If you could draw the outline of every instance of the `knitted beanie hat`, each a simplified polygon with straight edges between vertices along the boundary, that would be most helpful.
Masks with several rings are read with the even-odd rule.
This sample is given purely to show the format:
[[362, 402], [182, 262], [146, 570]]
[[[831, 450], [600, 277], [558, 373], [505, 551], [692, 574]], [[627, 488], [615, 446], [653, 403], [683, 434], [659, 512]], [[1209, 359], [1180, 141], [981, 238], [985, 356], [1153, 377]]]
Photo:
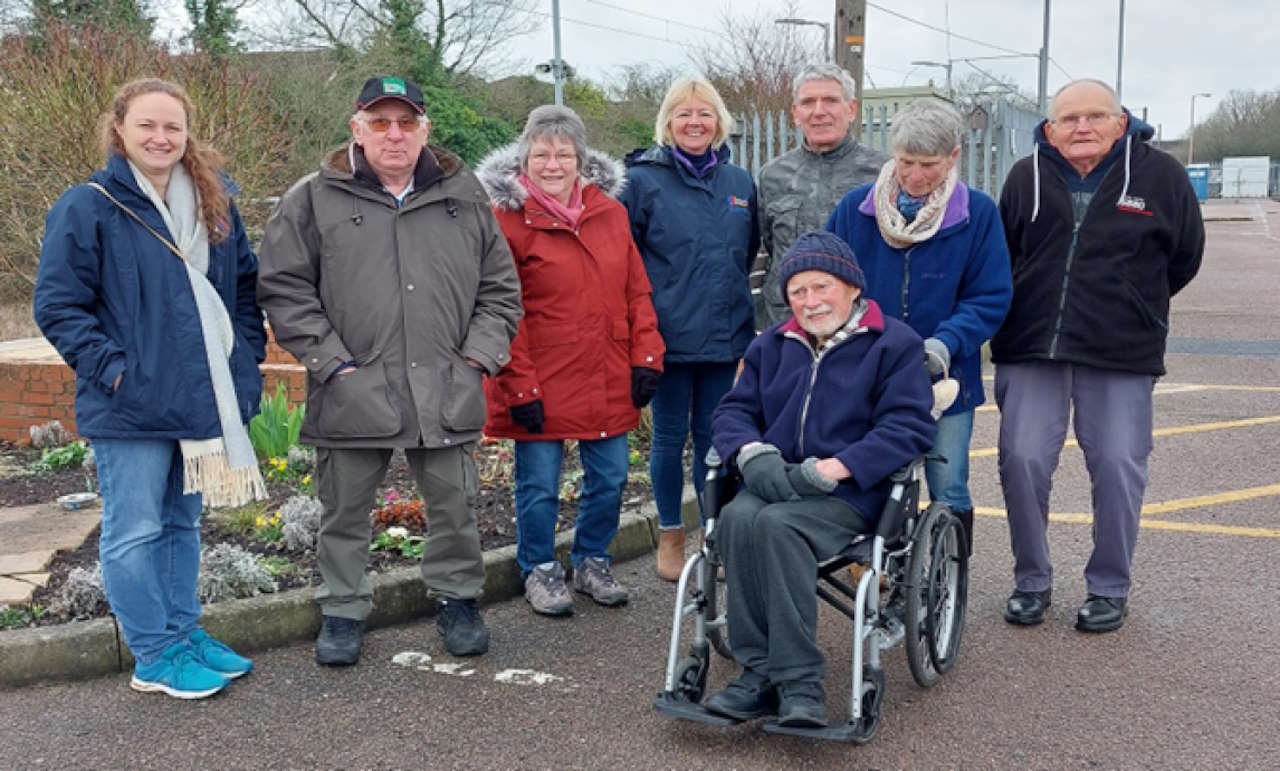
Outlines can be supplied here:
[[784, 303], [788, 302], [787, 285], [792, 276], [806, 270], [819, 270], [835, 276], [846, 283], [864, 290], [867, 282], [852, 250], [844, 240], [830, 232], [814, 231], [800, 235], [784, 256], [778, 270], [779, 289]]

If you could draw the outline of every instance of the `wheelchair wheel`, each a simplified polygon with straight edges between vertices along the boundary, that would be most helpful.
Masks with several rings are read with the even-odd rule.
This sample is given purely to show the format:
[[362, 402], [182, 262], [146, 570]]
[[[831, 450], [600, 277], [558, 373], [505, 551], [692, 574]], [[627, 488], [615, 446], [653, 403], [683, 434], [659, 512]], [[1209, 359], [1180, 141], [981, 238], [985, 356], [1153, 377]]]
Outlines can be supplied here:
[[948, 513], [945, 522], [935, 534], [927, 595], [929, 612], [926, 616], [930, 658], [936, 671], [944, 675], [953, 667], [957, 656], [964, 625], [967, 600], [968, 557], [963, 527], [957, 518]]
[[873, 669], [869, 667], [864, 670], [861, 699], [861, 716], [856, 722], [855, 731], [852, 737], [853, 742], [860, 745], [869, 742], [877, 731], [880, 722], [885, 684], [885, 676], [882, 668]]
[[904, 618], [906, 648], [909, 667], [915, 681], [923, 688], [931, 687], [954, 663], [963, 625], [967, 583], [967, 563], [961, 526], [944, 504], [929, 506], [916, 529], [907, 566]]
[[700, 703], [705, 693], [707, 676], [709, 668], [707, 659], [691, 655], [683, 658], [677, 663], [675, 683], [675, 693], [680, 698], [694, 704]]

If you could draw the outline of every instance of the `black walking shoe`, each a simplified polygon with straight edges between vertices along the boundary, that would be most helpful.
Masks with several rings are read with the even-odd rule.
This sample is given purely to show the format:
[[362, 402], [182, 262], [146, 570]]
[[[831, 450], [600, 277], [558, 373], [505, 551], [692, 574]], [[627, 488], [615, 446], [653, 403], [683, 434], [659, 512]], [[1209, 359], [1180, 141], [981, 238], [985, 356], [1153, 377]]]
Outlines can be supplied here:
[[466, 656], [483, 654], [487, 651], [489, 639], [488, 633], [474, 599], [441, 599], [438, 603], [436, 622], [436, 629], [443, 639], [447, 651], [453, 656]]
[[781, 726], [804, 728], [821, 728], [828, 726], [829, 718], [824, 703], [823, 689], [819, 683], [793, 682], [779, 685], [780, 699], [777, 724]]
[[339, 617], [324, 616], [322, 626], [316, 642], [316, 660], [319, 665], [346, 666], [357, 664], [360, 656], [363, 631], [363, 621]]
[[1004, 617], [1008, 623], [1020, 625], [1036, 625], [1043, 622], [1047, 608], [1051, 605], [1051, 588], [1039, 592], [1015, 590], [1007, 601]]
[[729, 683], [726, 688], [711, 695], [704, 703], [704, 707], [711, 712], [744, 721], [764, 716], [777, 714], [777, 692], [763, 676], [748, 670], [737, 679]]
[[1106, 632], [1115, 630], [1122, 626], [1124, 619], [1127, 614], [1127, 600], [1123, 597], [1106, 597], [1090, 594], [1079, 610], [1076, 623], [1076, 629], [1085, 632]]

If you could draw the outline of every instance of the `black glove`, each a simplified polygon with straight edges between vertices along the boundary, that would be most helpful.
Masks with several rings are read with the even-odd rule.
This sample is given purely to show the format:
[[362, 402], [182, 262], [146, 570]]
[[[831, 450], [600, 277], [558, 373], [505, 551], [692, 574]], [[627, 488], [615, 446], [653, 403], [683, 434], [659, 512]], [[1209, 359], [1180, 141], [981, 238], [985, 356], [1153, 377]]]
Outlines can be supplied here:
[[830, 495], [838, 483], [825, 478], [817, 471], [816, 458], [808, 458], [803, 464], [786, 464], [786, 472], [788, 480], [796, 492], [802, 497]]
[[542, 434], [545, 417], [543, 402], [539, 399], [525, 404], [510, 406], [509, 411], [512, 419], [532, 434]]
[[638, 409], [643, 407], [649, 403], [657, 389], [660, 373], [653, 369], [645, 367], [631, 367], [631, 399], [634, 407]]
[[740, 467], [745, 485], [750, 492], [769, 503], [798, 500], [799, 496], [789, 480], [787, 473], [787, 465], [776, 448], [754, 455]]

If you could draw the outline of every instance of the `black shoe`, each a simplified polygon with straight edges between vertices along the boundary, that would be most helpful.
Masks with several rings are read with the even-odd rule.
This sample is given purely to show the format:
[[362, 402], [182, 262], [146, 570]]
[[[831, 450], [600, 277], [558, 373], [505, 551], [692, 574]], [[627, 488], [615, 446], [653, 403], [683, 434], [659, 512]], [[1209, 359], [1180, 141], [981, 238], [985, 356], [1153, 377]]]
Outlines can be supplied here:
[[1015, 590], [1007, 601], [1004, 617], [1008, 623], [1021, 625], [1036, 625], [1043, 622], [1047, 608], [1051, 605], [1051, 588], [1039, 592]]
[[1104, 597], [1090, 594], [1077, 613], [1076, 629], [1085, 632], [1106, 632], [1115, 630], [1122, 626], [1124, 619], [1127, 614], [1127, 601], [1125, 597]]
[[764, 716], [776, 714], [778, 705], [776, 691], [762, 675], [749, 671], [745, 671], [738, 679], [730, 682], [726, 688], [708, 697], [704, 703], [704, 707], [711, 712], [740, 720], [749, 720]]
[[829, 721], [828, 714], [824, 704], [823, 692], [820, 683], [784, 683], [779, 687], [780, 701], [777, 724], [781, 726], [819, 728], [826, 727]]
[[322, 665], [347, 666], [356, 664], [360, 656], [363, 631], [363, 621], [339, 617], [324, 616], [322, 626], [316, 642], [316, 662]]
[[436, 622], [436, 629], [443, 639], [447, 651], [453, 656], [466, 656], [483, 654], [487, 651], [489, 639], [488, 633], [474, 599], [441, 599], [438, 603]]

